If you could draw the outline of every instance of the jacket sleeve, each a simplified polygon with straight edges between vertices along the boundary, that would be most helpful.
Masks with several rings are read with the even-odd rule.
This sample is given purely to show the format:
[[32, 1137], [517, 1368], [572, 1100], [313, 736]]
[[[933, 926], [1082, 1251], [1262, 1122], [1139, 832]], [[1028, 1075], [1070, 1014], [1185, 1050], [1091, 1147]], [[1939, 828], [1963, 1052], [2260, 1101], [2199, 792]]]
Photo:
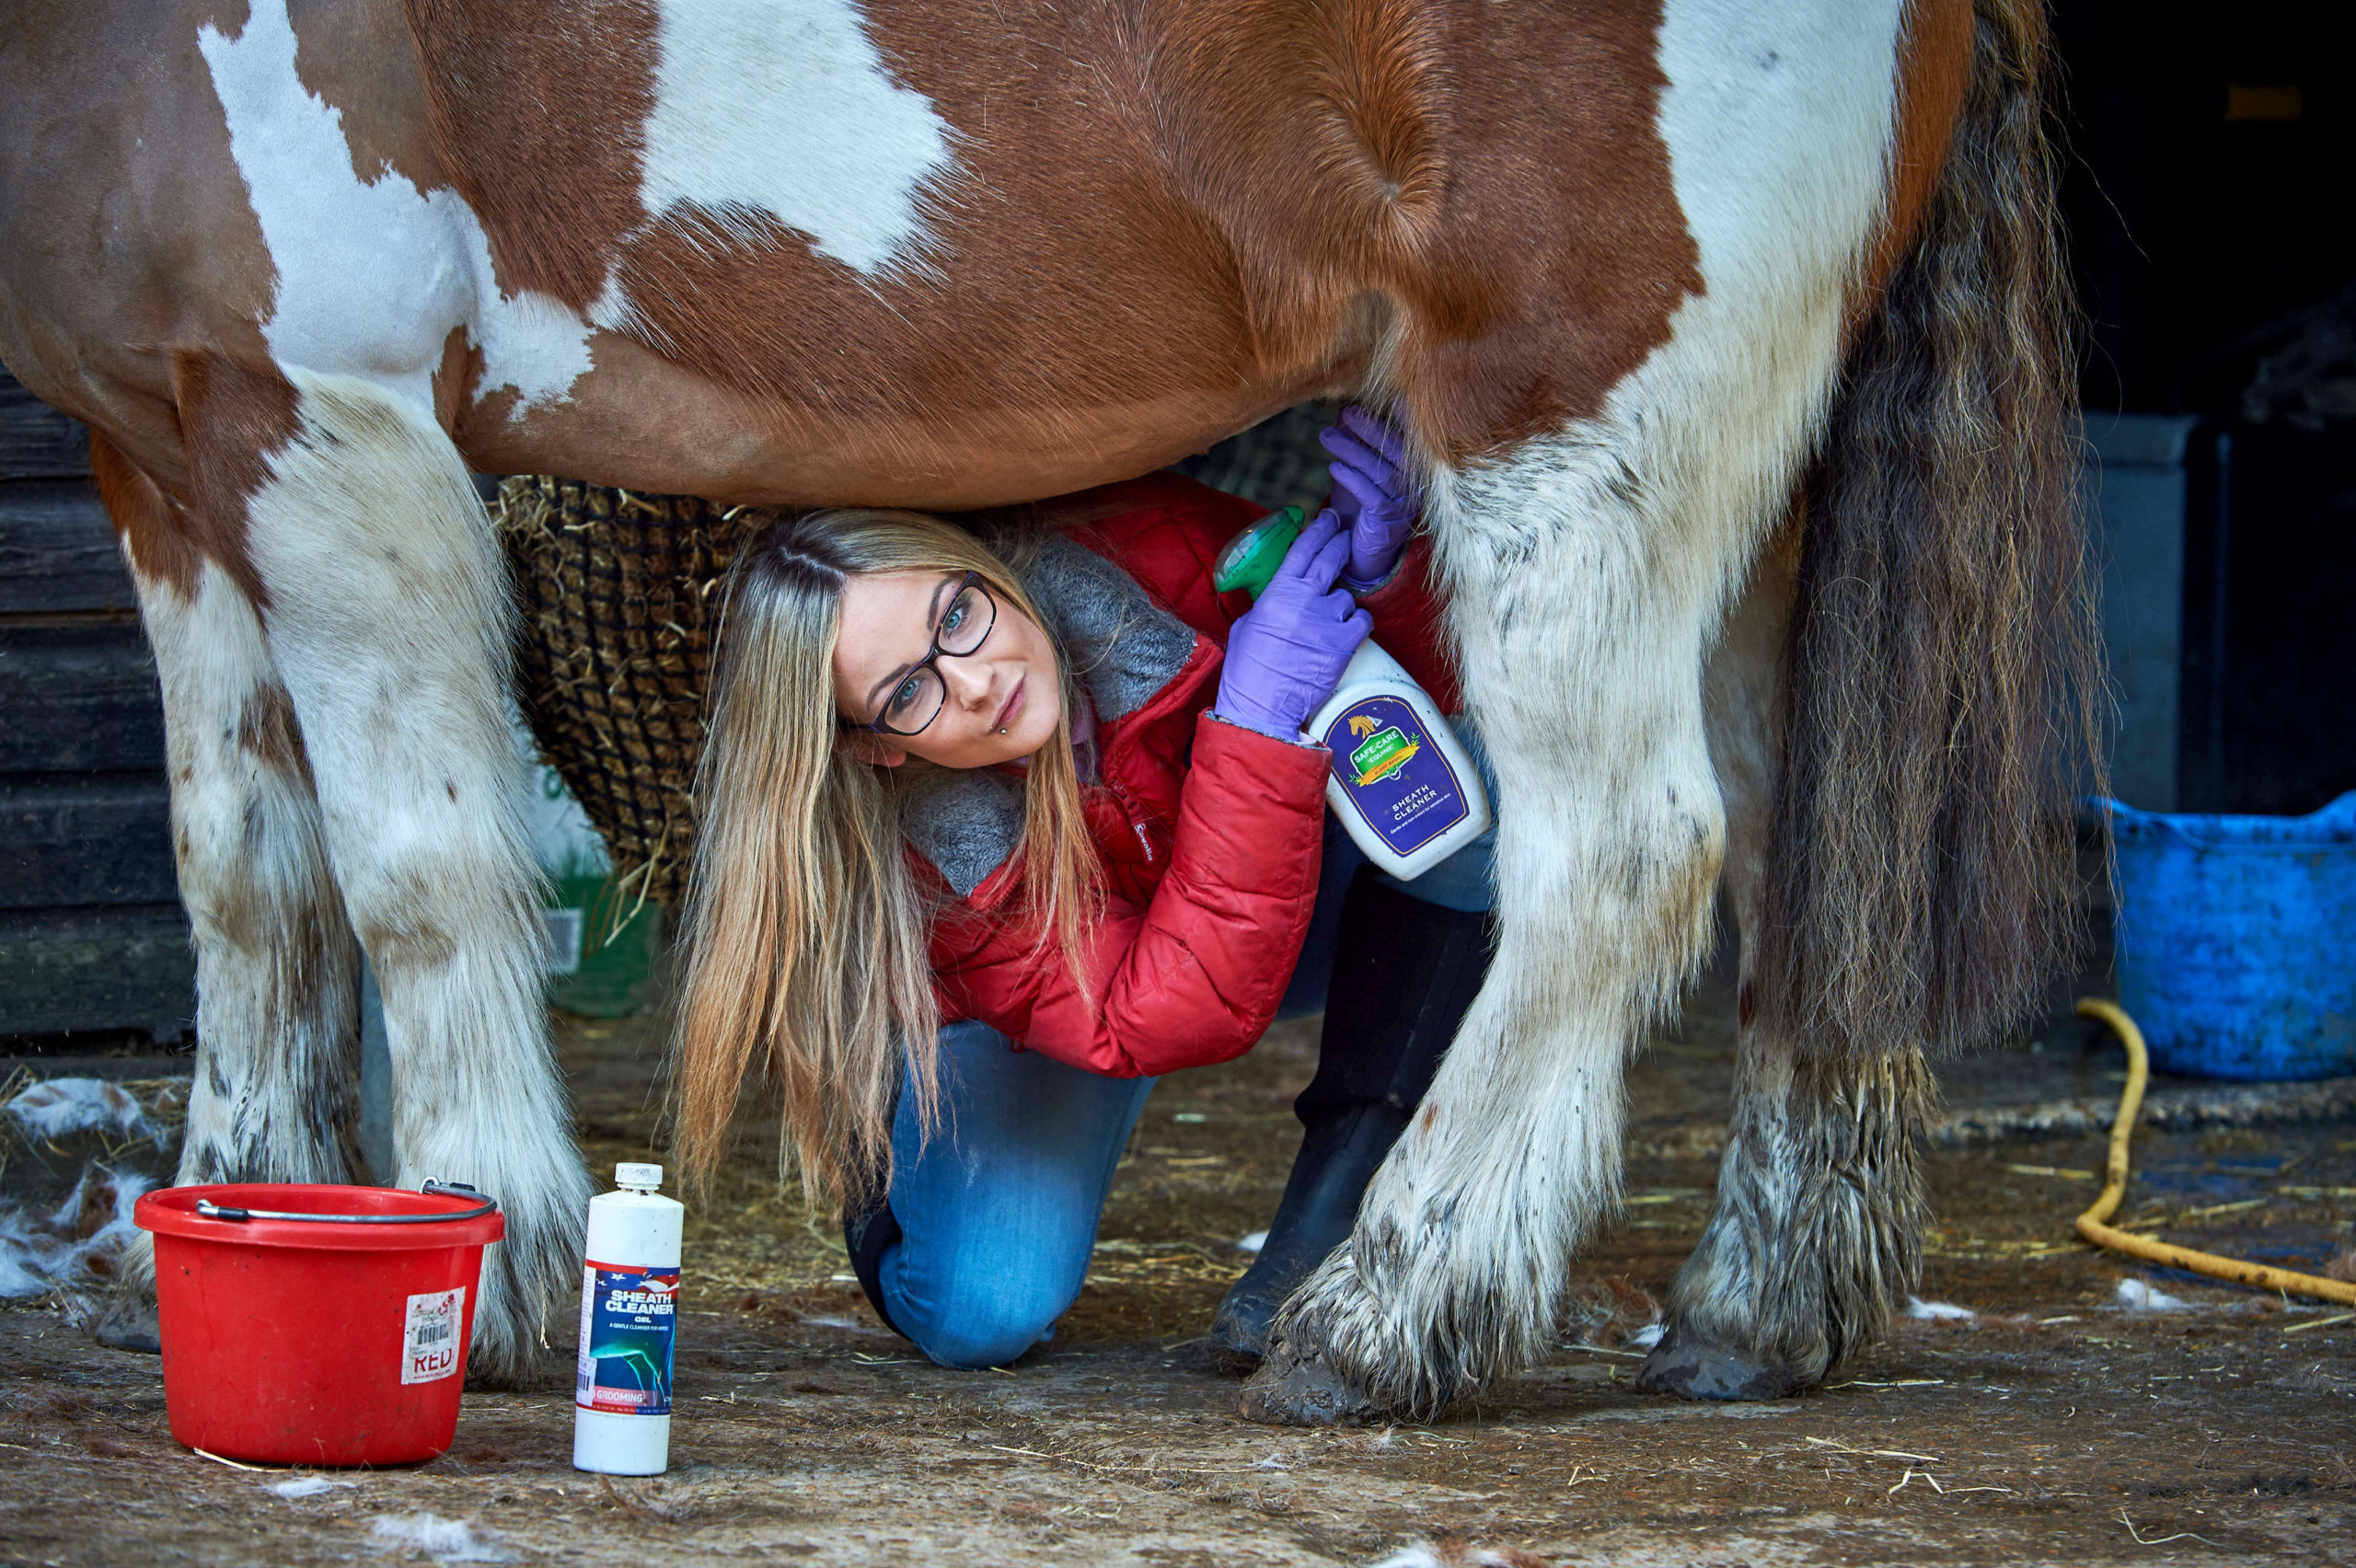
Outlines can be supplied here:
[[1169, 870], [1146, 906], [1111, 898], [1086, 947], [1087, 996], [1082, 996], [1060, 951], [1040, 943], [1037, 922], [957, 908], [937, 921], [931, 945], [937, 988], [947, 1015], [980, 1019], [1027, 1048], [1086, 1070], [1120, 1078], [1151, 1075], [1231, 1059], [1249, 1049], [1271, 1023], [1295, 966], [1314, 904], [1321, 863], [1327, 752], [1267, 737], [1205, 714], [1198, 717], [1191, 767], [1182, 790]]
[[1392, 656], [1430, 696], [1443, 713], [1455, 714], [1463, 708], [1452, 649], [1446, 627], [1444, 603], [1432, 580], [1428, 540], [1420, 536], [1412, 539], [1389, 578], [1374, 590], [1357, 595], [1373, 618], [1372, 640]]

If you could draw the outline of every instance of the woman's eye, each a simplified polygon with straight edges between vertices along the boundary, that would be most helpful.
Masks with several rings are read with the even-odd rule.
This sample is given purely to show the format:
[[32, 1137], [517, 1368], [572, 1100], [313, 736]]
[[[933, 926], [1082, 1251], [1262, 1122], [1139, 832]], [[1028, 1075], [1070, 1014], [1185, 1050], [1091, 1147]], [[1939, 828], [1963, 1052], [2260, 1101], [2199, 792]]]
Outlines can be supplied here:
[[902, 716], [913, 707], [922, 687], [920, 677], [911, 675], [897, 686], [887, 700], [885, 717]]
[[946, 640], [953, 637], [957, 629], [969, 617], [971, 610], [969, 592], [957, 596], [942, 617], [937, 635], [941, 639]]

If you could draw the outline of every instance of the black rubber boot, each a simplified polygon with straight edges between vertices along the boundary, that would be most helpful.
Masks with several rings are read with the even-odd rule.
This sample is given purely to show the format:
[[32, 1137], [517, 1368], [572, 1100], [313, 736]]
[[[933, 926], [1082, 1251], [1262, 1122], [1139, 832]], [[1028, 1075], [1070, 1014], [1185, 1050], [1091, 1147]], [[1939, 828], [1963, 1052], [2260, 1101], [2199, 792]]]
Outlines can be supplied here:
[[902, 1239], [903, 1230], [879, 1193], [872, 1208], [862, 1211], [846, 1210], [842, 1220], [845, 1243], [854, 1274], [875, 1313], [886, 1328], [904, 1338], [907, 1337], [895, 1323], [885, 1305], [879, 1272], [884, 1251]]
[[1260, 1356], [1276, 1309], [1351, 1232], [1364, 1191], [1419, 1104], [1486, 974], [1496, 940], [1492, 915], [1452, 911], [1417, 900], [1362, 870], [1346, 892], [1322, 1026], [1318, 1072], [1294, 1105], [1305, 1135], [1259, 1258], [1221, 1300], [1211, 1336], [1229, 1351]]

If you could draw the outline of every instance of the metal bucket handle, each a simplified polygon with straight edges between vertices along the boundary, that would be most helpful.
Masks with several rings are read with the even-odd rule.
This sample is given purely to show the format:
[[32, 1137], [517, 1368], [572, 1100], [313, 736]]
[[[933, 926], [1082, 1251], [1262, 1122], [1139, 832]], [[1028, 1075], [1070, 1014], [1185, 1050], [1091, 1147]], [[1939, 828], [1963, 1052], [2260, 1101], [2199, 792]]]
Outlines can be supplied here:
[[195, 1211], [202, 1216], [236, 1222], [271, 1220], [358, 1224], [410, 1224], [439, 1223], [477, 1218], [497, 1212], [498, 1202], [468, 1184], [426, 1179], [418, 1190], [424, 1194], [482, 1198], [481, 1205], [468, 1210], [434, 1214], [385, 1215], [325, 1214], [277, 1211], [215, 1205], [210, 1199], [198, 1199]]

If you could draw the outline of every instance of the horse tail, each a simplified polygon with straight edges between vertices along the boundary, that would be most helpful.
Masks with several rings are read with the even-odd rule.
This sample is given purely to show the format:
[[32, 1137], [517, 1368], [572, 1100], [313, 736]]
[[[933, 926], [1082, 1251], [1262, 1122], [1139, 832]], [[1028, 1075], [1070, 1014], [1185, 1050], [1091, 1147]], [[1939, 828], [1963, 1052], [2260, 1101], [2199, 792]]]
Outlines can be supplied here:
[[2078, 445], [2070, 312], [2055, 230], [2055, 170], [2042, 92], [2049, 71], [2041, 0], [1977, 0], [1969, 78], [1944, 168], [1914, 246], [1890, 275], [1877, 313], [1857, 331], [1805, 497], [1807, 526], [1784, 675], [1784, 771], [1769, 853], [1756, 1000], [1807, 1055], [1858, 1059], [1902, 1047], [1975, 1044], [2031, 1019], [2045, 978], [2075, 949], [2073, 796], [2102, 777], [2098, 724], [2101, 660], [2076, 495]]

